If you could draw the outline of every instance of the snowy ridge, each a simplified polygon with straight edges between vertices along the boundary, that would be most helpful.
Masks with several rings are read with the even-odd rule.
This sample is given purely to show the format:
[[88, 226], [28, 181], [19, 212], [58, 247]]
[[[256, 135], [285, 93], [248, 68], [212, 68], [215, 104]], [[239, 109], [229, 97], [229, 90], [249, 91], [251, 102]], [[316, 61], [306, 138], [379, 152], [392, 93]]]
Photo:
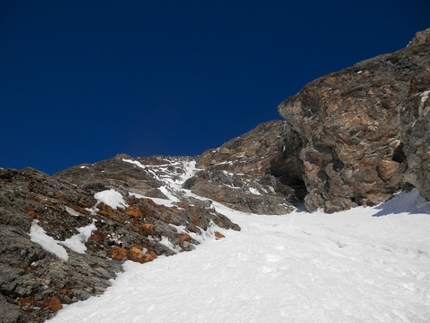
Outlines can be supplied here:
[[[282, 216], [268, 216], [242, 213], [212, 201], [213, 208], [241, 226], [242, 232], [216, 229], [227, 237], [221, 240], [207, 239], [195, 251], [177, 254], [173, 257], [161, 257], [155, 261], [143, 265], [131, 262], [125, 262], [125, 272], [119, 275], [105, 294], [65, 307], [51, 322], [108, 322], [233, 322], [419, 322], [430, 323], [430, 206], [415, 191], [402, 193], [387, 203], [371, 208], [360, 207], [347, 211], [332, 214], [296, 212]], [[203, 199], [182, 188], [181, 184], [195, 172], [194, 163], [183, 161], [174, 164], [143, 167], [163, 182], [163, 192], [172, 204], [181, 197]]]

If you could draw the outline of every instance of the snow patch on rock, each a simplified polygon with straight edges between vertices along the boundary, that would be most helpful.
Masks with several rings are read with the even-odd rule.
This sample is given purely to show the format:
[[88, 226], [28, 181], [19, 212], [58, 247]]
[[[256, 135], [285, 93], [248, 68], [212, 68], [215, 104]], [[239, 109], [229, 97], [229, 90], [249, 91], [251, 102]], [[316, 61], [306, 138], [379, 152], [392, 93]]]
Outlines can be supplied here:
[[103, 203], [109, 206], [114, 209], [121, 208], [125, 208], [128, 206], [120, 193], [113, 189], [109, 189], [111, 190], [107, 190], [99, 192], [94, 194], [94, 197], [97, 201], [96, 208], [99, 203]]

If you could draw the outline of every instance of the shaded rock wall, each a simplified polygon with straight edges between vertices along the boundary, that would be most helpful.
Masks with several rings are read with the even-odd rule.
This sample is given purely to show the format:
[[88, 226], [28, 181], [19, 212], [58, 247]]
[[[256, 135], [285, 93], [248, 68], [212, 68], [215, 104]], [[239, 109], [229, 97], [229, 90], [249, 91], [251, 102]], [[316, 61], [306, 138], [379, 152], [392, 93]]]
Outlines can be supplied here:
[[[394, 192], [407, 187], [404, 175], [408, 167], [405, 152], [410, 154], [410, 147], [405, 147], [406, 142], [410, 143], [402, 137], [398, 114], [398, 106], [413, 94], [426, 90], [430, 63], [430, 44], [428, 40], [429, 30], [418, 34], [410, 43], [409, 46], [394, 53], [382, 55], [356, 64], [344, 70], [324, 76], [306, 85], [300, 92], [281, 103], [277, 109], [292, 128], [299, 133], [305, 144], [299, 155], [304, 164], [304, 179], [308, 192], [305, 201], [305, 206], [310, 212], [322, 207], [327, 213], [342, 210], [358, 205], [373, 205], [389, 199]], [[415, 185], [417, 181], [411, 180], [413, 172], [405, 178]], [[422, 125], [426, 122], [421, 118]]]
[[300, 138], [285, 121], [273, 120], [259, 125], [254, 129], [243, 135], [233, 139], [224, 144], [220, 148], [207, 150], [198, 158], [196, 166], [202, 170], [184, 184], [185, 188], [190, 189], [192, 193], [214, 199], [232, 208], [245, 212], [261, 214], [287, 214], [295, 209], [290, 203], [303, 197], [304, 184], [301, 178], [302, 164], [298, 156], [299, 148], [302, 144]]
[[[405, 174], [405, 180], [414, 185], [419, 190], [420, 194], [428, 200], [430, 200], [430, 112], [430, 90], [425, 91], [417, 93], [411, 96], [401, 103], [399, 107], [399, 117], [402, 130], [401, 140], [404, 145], [404, 151], [407, 157], [408, 168]], [[430, 89], [430, 81], [427, 86]]]

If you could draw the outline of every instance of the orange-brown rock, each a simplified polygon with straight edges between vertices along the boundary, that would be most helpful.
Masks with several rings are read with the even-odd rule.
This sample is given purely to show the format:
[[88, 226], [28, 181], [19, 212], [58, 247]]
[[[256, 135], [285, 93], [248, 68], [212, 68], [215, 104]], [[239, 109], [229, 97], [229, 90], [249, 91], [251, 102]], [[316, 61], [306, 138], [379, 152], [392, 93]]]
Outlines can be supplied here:
[[163, 213], [163, 218], [164, 216], [165, 221], [170, 222], [171, 219], [169, 214], [167, 213]]
[[25, 213], [33, 219], [36, 219], [37, 218], [37, 214], [33, 211], [35, 210], [31, 210], [31, 209], [29, 210]]
[[18, 300], [22, 308], [23, 307], [33, 303], [33, 300], [30, 298], [21, 298]]
[[143, 260], [145, 260], [144, 256], [142, 252], [142, 248], [136, 247], [138, 246], [132, 246], [127, 252], [127, 258], [132, 261], [141, 263], [146, 262]]
[[199, 226], [200, 222], [200, 221], [197, 214], [194, 213], [193, 216], [193, 224], [197, 226]]
[[142, 223], [144, 224], [139, 224], [135, 226], [141, 230], [139, 231], [141, 235], [146, 236], [154, 235], [155, 233], [155, 229], [156, 229], [154, 225], [149, 223]]
[[63, 308], [63, 307], [60, 301], [57, 297], [51, 297], [44, 300], [42, 306], [47, 309], [52, 310], [50, 311], [56, 312]]
[[117, 246], [112, 246], [110, 250], [110, 257], [115, 260], [122, 260], [126, 258], [127, 256], [127, 250], [124, 248]]
[[217, 240], [220, 239], [225, 238], [225, 236], [219, 232], [218, 231], [215, 231], [214, 235], [215, 233], [215, 237]]
[[152, 261], [158, 257], [156, 253], [154, 251], [150, 250], [146, 252], [144, 256], [144, 261], [142, 262], [148, 262]]
[[95, 232], [91, 235], [90, 239], [97, 242], [103, 241], [105, 238], [105, 234], [99, 233], [100, 232]]
[[179, 235], [178, 236], [177, 238], [179, 242], [185, 242], [183, 241], [191, 242], [192, 240], [191, 236], [188, 234], [184, 233]]
[[145, 200], [149, 205], [153, 207], [157, 207], [159, 205], [155, 203], [152, 199], [146, 198], [145, 199]]
[[396, 162], [391, 160], [382, 160], [377, 168], [377, 171], [379, 176], [383, 181], [387, 181], [391, 179], [394, 174], [399, 170], [399, 163]]
[[135, 206], [131, 207], [130, 207], [125, 210], [125, 213], [131, 217], [132, 217], [136, 218], [140, 216], [140, 211], [138, 207], [133, 207]]

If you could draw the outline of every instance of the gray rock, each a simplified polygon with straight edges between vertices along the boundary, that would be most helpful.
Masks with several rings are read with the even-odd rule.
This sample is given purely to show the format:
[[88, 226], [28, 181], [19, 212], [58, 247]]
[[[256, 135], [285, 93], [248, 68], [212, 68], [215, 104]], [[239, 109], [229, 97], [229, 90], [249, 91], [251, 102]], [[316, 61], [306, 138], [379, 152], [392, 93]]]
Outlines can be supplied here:
[[220, 148], [207, 150], [197, 159], [197, 167], [203, 169], [184, 183], [183, 187], [190, 190], [194, 194], [211, 199], [237, 210], [250, 213], [265, 214], [276, 214], [280, 215], [292, 212], [295, 208], [290, 202], [302, 199], [304, 195], [304, 184], [301, 178], [303, 171], [302, 161], [298, 158], [302, 143], [300, 138], [285, 121], [273, 120], [259, 125], [254, 129], [243, 135], [233, 139], [224, 144]]
[[21, 310], [19, 306], [8, 302], [5, 299], [1, 294], [0, 296], [0, 323], [16, 323], [20, 317], [21, 315]]
[[399, 105], [399, 110], [402, 129], [402, 141], [408, 164], [408, 168], [405, 174], [405, 179], [419, 190], [420, 194], [428, 200], [430, 200], [430, 129], [430, 83], [427, 84], [429, 90], [414, 94]]

